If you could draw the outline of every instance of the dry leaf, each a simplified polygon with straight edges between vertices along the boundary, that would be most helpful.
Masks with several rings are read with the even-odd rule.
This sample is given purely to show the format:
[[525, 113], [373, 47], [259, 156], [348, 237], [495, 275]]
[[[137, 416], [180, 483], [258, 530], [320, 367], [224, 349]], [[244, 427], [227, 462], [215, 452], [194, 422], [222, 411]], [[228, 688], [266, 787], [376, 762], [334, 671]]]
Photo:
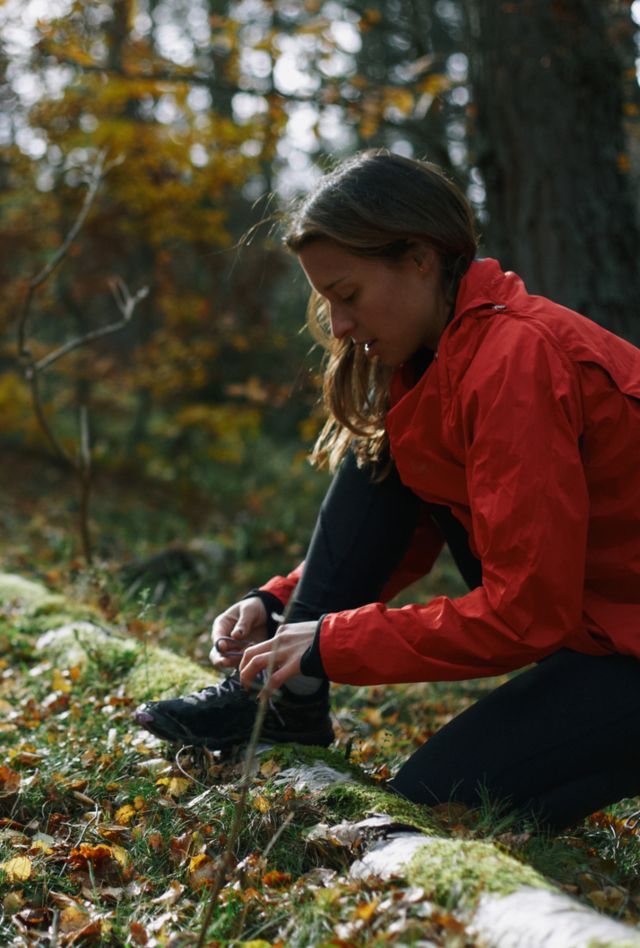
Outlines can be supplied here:
[[136, 815], [136, 809], [130, 804], [125, 804], [116, 811], [114, 818], [116, 823], [122, 826], [128, 826]]
[[263, 875], [262, 880], [263, 884], [270, 887], [280, 887], [291, 883], [291, 874], [279, 871], [280, 870], [271, 870]]
[[59, 926], [61, 931], [66, 934], [85, 929], [91, 922], [91, 916], [83, 907], [77, 904], [73, 904], [65, 907], [60, 913]]
[[252, 804], [255, 809], [262, 813], [267, 813], [271, 809], [271, 805], [267, 799], [263, 795], [258, 795], [253, 799]]
[[96, 865], [102, 862], [113, 860], [113, 852], [112, 847], [105, 844], [98, 844], [94, 846], [83, 843], [77, 848], [72, 849], [67, 861], [75, 868], [85, 868], [89, 863]]
[[199, 888], [211, 884], [216, 874], [216, 865], [210, 857], [205, 854], [199, 854], [191, 859], [189, 865], [189, 883], [194, 888]]
[[0, 768], [0, 796], [14, 793], [19, 789], [21, 781], [21, 775], [4, 764]]
[[148, 941], [148, 936], [145, 928], [140, 922], [134, 921], [130, 924], [129, 928], [131, 939], [135, 945], [146, 945]]
[[587, 898], [597, 909], [610, 912], [618, 912], [624, 905], [627, 899], [627, 895], [622, 890], [612, 886], [606, 886], [601, 889], [592, 891], [587, 894]]
[[166, 786], [168, 794], [173, 797], [176, 798], [180, 796], [191, 786], [193, 782], [191, 779], [182, 777], [161, 777], [156, 781], [156, 785], [161, 786]]
[[17, 882], [22, 882], [28, 880], [31, 876], [33, 867], [30, 859], [26, 856], [18, 856], [12, 858], [7, 861], [0, 864], [0, 868], [6, 873], [7, 881], [11, 884]]
[[268, 779], [278, 773], [279, 773], [282, 768], [272, 757], [261, 764], [260, 771], [260, 775]]
[[13, 915], [20, 911], [24, 905], [24, 901], [23, 892], [20, 890], [16, 890], [6, 894], [3, 900], [3, 909], [5, 914], [9, 916]]
[[150, 834], [147, 838], [147, 842], [150, 848], [154, 851], [159, 851], [163, 848], [164, 844], [164, 839], [161, 833], [155, 832]]
[[185, 890], [185, 886], [174, 880], [173, 880], [167, 890], [159, 896], [152, 900], [153, 904], [160, 904], [165, 903], [169, 907], [173, 906], [179, 899]]
[[54, 669], [52, 673], [51, 684], [53, 691], [60, 692], [67, 694], [72, 690], [72, 686], [68, 679], [58, 669]]

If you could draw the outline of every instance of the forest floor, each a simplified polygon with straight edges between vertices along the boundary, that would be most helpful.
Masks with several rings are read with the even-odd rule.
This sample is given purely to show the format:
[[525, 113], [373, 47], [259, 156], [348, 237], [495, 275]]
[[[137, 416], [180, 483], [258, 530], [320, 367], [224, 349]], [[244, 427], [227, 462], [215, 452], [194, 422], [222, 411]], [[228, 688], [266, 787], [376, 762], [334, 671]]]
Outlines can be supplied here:
[[[35, 647], [39, 636], [61, 619], [55, 601], [43, 610], [31, 610], [17, 598], [0, 605], [0, 741], [6, 750], [0, 770], [0, 944], [194, 945], [209, 900], [219, 858], [228, 842], [240, 792], [242, 761], [194, 752], [168, 753], [165, 745], [131, 726], [131, 712], [137, 700], [126, 687], [127, 656], [96, 652], [84, 668], [71, 657], [45, 655]], [[337, 846], [312, 844], [308, 831], [337, 813], [307, 794], [277, 782], [278, 773], [292, 761], [285, 756], [258, 762], [227, 874], [207, 936], [207, 945], [476, 945], [454, 903], [433, 905], [434, 893], [398, 882], [384, 886], [350, 879], [344, 870], [354, 857]], [[47, 488], [1, 508], [0, 525], [4, 535], [2, 569], [41, 581], [73, 603], [72, 614], [116, 629], [145, 649], [159, 643], [204, 665], [210, 622], [217, 608], [208, 581], [194, 573], [177, 578], [160, 603], [143, 594], [127, 598], [127, 584], [107, 558], [88, 570], [71, 550], [63, 490], [54, 477]], [[636, 927], [640, 924], [640, 799], [626, 800], [553, 838], [489, 806], [475, 812], [458, 806], [425, 809], [424, 821], [446, 837], [490, 840], [589, 906]], [[337, 758], [356, 768], [368, 784], [379, 787], [423, 740], [498, 683], [494, 679], [458, 683], [334, 689]], [[455, 582], [445, 561], [431, 582], [449, 590]], [[127, 502], [125, 489], [113, 504]], [[136, 557], [145, 552], [138, 540]]]

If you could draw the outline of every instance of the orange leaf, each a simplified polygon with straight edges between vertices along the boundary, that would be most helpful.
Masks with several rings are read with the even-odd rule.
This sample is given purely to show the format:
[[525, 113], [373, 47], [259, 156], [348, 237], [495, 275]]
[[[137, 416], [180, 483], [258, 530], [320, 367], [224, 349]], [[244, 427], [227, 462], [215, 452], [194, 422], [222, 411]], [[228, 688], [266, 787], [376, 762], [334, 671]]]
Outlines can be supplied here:
[[5, 765], [0, 765], [0, 794], [9, 794], [18, 790], [21, 782], [21, 778], [20, 774]]
[[270, 887], [278, 887], [286, 885], [291, 882], [291, 874], [282, 872], [278, 870], [271, 870], [263, 875], [262, 880], [263, 884]]
[[146, 945], [148, 941], [148, 935], [143, 925], [139, 922], [133, 921], [129, 928], [131, 939], [136, 945]]
[[114, 859], [114, 853], [112, 847], [105, 844], [97, 844], [95, 847], [84, 843], [78, 848], [72, 849], [67, 861], [75, 868], [86, 868], [88, 864], [97, 865]]

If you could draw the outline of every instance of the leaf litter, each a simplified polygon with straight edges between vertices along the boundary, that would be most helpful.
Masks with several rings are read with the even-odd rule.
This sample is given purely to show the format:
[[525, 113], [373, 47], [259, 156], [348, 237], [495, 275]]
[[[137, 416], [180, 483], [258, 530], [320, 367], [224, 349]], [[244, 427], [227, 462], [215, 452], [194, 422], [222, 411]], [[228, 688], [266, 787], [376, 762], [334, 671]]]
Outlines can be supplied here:
[[[56, 935], [58, 945], [102, 943], [160, 946], [196, 932], [226, 845], [241, 777], [241, 762], [191, 750], [167, 759], [163, 743], [131, 731], [131, 701], [111, 675], [97, 671], [94, 680], [27, 655], [21, 639], [19, 662], [9, 654], [0, 671], [0, 730], [8, 751], [0, 770], [0, 877], [3, 913], [0, 938], [9, 945], [19, 938], [29, 945]], [[369, 828], [361, 827], [353, 838], [331, 826], [323, 836], [323, 809], [308, 792], [277, 780], [290, 764], [272, 756], [260, 762], [251, 787], [245, 821], [221, 893], [208, 944], [225, 944], [232, 940], [263, 945], [363, 945], [422, 944], [464, 946], [475, 943], [456, 913], [434, 904], [423, 889], [391, 882], [380, 885], [349, 879], [344, 870], [357, 855]], [[492, 838], [499, 846], [537, 867], [567, 891], [599, 910], [637, 926], [640, 920], [640, 811], [638, 801], [629, 801], [596, 815], [563, 836], [551, 839], [493, 820], [491, 814], [454, 806], [434, 808], [431, 815], [445, 834], [465, 838]], [[405, 754], [478, 696], [470, 690], [448, 695], [443, 690], [417, 702], [415, 686], [388, 689], [338, 689], [338, 745], [374, 782], [384, 783]]]

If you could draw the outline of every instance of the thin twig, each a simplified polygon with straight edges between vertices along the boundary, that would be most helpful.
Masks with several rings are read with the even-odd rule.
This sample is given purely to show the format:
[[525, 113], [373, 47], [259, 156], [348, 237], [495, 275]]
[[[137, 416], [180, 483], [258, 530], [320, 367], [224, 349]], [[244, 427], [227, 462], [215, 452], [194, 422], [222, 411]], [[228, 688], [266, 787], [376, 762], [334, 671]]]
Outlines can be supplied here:
[[65, 450], [56, 437], [49, 423], [45, 413], [40, 394], [38, 373], [34, 373], [29, 378], [33, 408], [38, 422], [56, 456], [66, 464], [73, 468], [75, 467], [73, 459]]
[[105, 151], [100, 151], [89, 177], [89, 186], [79, 213], [77, 217], [60, 246], [43, 269], [30, 280], [27, 286], [27, 291], [18, 320], [18, 349], [20, 358], [28, 358], [29, 354], [26, 348], [26, 329], [29, 312], [35, 291], [45, 282], [67, 254], [71, 245], [84, 224], [97, 193], [104, 174], [106, 155]]
[[282, 823], [267, 845], [263, 853], [263, 859], [266, 859], [269, 853], [293, 819], [295, 814], [291, 811]]
[[250, 786], [257, 745], [270, 699], [268, 693], [271, 678], [277, 653], [277, 647], [270, 652], [265, 683], [260, 696], [257, 713], [245, 755], [243, 772], [240, 784], [240, 795], [235, 805], [233, 822], [224, 852], [221, 857], [213, 884], [208, 906], [204, 917], [196, 944], [196, 948], [203, 948], [210, 923], [221, 892], [239, 834]]
[[121, 320], [90, 332], [82, 336], [74, 338], [29, 367], [27, 371], [38, 372], [43, 371], [72, 351], [88, 343], [125, 328], [132, 318], [135, 308], [139, 302], [147, 296], [149, 291], [148, 287], [143, 287], [132, 297], [122, 279], [118, 278], [110, 282], [110, 287], [117, 305], [123, 316]]

